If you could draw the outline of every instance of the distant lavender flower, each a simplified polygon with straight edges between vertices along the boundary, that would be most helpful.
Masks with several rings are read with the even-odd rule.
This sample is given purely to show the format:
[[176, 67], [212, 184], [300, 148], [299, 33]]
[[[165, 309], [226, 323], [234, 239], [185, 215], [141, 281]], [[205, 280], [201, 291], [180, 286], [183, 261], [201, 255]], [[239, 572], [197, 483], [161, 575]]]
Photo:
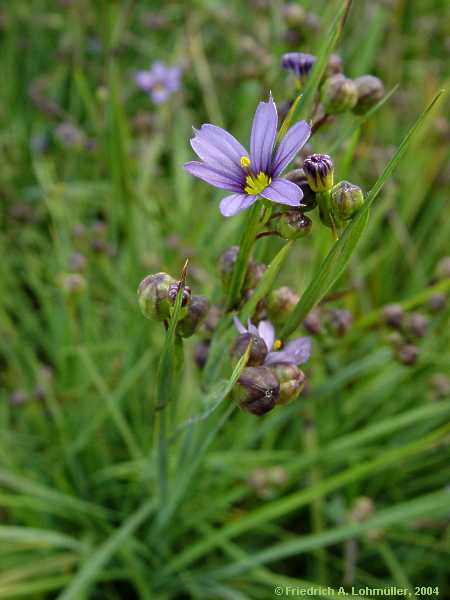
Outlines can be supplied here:
[[167, 67], [163, 62], [154, 62], [150, 69], [146, 71], [139, 71], [136, 75], [136, 83], [144, 91], [149, 92], [154, 102], [158, 104], [166, 102], [172, 93], [180, 89], [181, 81], [181, 69], [178, 67]]
[[185, 169], [195, 176], [218, 188], [234, 192], [220, 202], [220, 211], [226, 218], [250, 207], [260, 197], [279, 203], [299, 207], [304, 193], [297, 185], [281, 177], [281, 174], [310, 136], [311, 128], [305, 121], [298, 122], [288, 130], [274, 152], [278, 121], [277, 109], [271, 95], [268, 102], [260, 102], [254, 115], [250, 143], [250, 153], [229, 133], [220, 127], [210, 124], [203, 124], [191, 140], [191, 146], [202, 161], [192, 161], [184, 164]]
[[293, 71], [300, 80], [304, 80], [311, 70], [316, 60], [315, 56], [306, 53], [296, 52], [290, 52], [292, 53], [287, 53], [282, 56], [281, 64], [283, 68]]
[[264, 361], [264, 365], [285, 364], [292, 364], [297, 365], [302, 364], [308, 361], [311, 353], [311, 338], [306, 336], [296, 338], [287, 343], [281, 350], [281, 342], [275, 339], [275, 330], [273, 325], [270, 321], [266, 320], [261, 321], [256, 328], [249, 319], [247, 329], [236, 316], [234, 318], [234, 323], [240, 334], [247, 333], [261, 337], [264, 341], [268, 349], [268, 353]]

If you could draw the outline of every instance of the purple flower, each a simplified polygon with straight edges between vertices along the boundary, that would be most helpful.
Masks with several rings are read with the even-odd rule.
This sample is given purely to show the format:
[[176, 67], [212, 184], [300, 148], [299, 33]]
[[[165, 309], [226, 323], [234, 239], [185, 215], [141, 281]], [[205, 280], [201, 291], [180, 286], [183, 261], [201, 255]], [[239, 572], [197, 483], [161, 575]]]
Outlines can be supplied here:
[[152, 98], [155, 103], [160, 104], [166, 102], [172, 93], [176, 91], [180, 88], [181, 80], [181, 69], [178, 67], [168, 67], [161, 62], [154, 62], [151, 68], [147, 71], [139, 71], [136, 75], [136, 84], [143, 90], [150, 93]]
[[264, 365], [285, 364], [292, 364], [297, 365], [302, 364], [308, 361], [311, 353], [311, 337], [299, 337], [287, 342], [283, 348], [280, 341], [275, 339], [275, 330], [273, 325], [270, 321], [266, 320], [261, 321], [256, 328], [249, 319], [247, 329], [236, 316], [234, 318], [234, 323], [239, 333], [248, 333], [261, 337], [264, 341], [268, 349], [268, 353], [264, 361]]
[[227, 217], [232, 216], [249, 207], [260, 197], [279, 203], [298, 207], [303, 196], [301, 189], [295, 184], [281, 177], [281, 174], [310, 136], [311, 128], [305, 121], [298, 122], [288, 130], [274, 152], [278, 121], [277, 109], [271, 95], [268, 102], [260, 102], [254, 115], [250, 143], [250, 153], [229, 133], [220, 127], [210, 124], [203, 124], [191, 140], [191, 146], [202, 161], [192, 161], [185, 164], [185, 169], [195, 176], [216, 187], [233, 192], [232, 194], [223, 198], [220, 204], [220, 212]]
[[281, 64], [283, 68], [293, 71], [300, 80], [304, 80], [311, 70], [316, 60], [315, 56], [306, 53], [296, 52], [290, 52], [292, 53], [287, 53], [282, 56]]

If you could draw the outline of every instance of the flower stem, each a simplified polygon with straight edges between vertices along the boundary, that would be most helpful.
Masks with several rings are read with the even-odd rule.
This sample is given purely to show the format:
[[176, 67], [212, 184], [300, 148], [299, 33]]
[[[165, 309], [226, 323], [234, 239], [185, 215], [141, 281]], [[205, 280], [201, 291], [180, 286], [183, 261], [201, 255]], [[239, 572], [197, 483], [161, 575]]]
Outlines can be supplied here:
[[238, 257], [233, 272], [227, 296], [227, 306], [228, 310], [232, 310], [237, 307], [245, 278], [252, 248], [257, 236], [259, 228], [260, 205], [257, 201], [248, 213], [240, 243], [240, 247]]

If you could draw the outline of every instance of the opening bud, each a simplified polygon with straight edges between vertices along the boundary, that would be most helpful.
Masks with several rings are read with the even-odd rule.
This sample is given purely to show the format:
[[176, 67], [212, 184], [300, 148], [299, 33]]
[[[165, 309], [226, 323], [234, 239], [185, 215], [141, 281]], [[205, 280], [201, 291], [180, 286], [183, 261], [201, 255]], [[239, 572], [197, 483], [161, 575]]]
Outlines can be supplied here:
[[279, 396], [280, 386], [278, 379], [270, 368], [263, 366], [245, 368], [238, 381], [237, 392], [238, 396], [237, 400], [242, 409], [258, 416], [265, 414], [274, 408]]
[[357, 114], [362, 115], [367, 112], [381, 100], [385, 92], [383, 82], [378, 78], [371, 75], [365, 75], [353, 80], [357, 91], [357, 101], [352, 111]]
[[331, 204], [333, 214], [340, 220], [348, 220], [361, 208], [364, 203], [364, 196], [361, 188], [347, 181], [341, 181], [332, 188], [331, 193]]
[[294, 183], [301, 188], [303, 193], [303, 197], [301, 200], [301, 205], [300, 207], [302, 212], [308, 212], [312, 210], [317, 206], [317, 202], [316, 195], [313, 191], [309, 185], [305, 174], [303, 169], [294, 169], [286, 174], [285, 178]]
[[179, 321], [177, 328], [177, 333], [182, 337], [186, 338], [191, 336], [195, 333], [202, 322], [207, 316], [209, 308], [209, 302], [206, 297], [194, 295], [191, 298], [187, 308], [187, 314], [183, 319]]
[[172, 301], [169, 296], [169, 286], [176, 284], [175, 279], [166, 273], [161, 272], [156, 274], [147, 276], [140, 284], [138, 290], [138, 297], [139, 305], [144, 316], [149, 319], [154, 320], [163, 321], [170, 318], [170, 310], [172, 305]]
[[312, 154], [305, 158], [303, 165], [303, 169], [305, 173], [309, 186], [313, 192], [322, 192], [330, 190], [333, 186], [334, 174], [334, 166], [331, 157], [325, 154]]
[[275, 365], [272, 368], [280, 384], [280, 390], [278, 398], [276, 402], [277, 405], [285, 405], [296, 399], [300, 394], [304, 387], [306, 378], [303, 372], [294, 364], [287, 365], [283, 364]]
[[[168, 295], [173, 305], [175, 303], [178, 292], [180, 288], [180, 282], [175, 282], [169, 286]], [[191, 298], [191, 288], [185, 285], [182, 291], [182, 305], [183, 307], [187, 306], [190, 302]]]
[[312, 226], [312, 222], [310, 218], [297, 210], [292, 210], [283, 213], [274, 223], [274, 230], [278, 232], [284, 239], [293, 240], [304, 237], [310, 233]]
[[342, 74], [338, 73], [325, 81], [321, 91], [321, 99], [326, 113], [331, 114], [338, 114], [353, 109], [358, 99], [358, 93], [356, 85], [353, 81]]
[[260, 336], [246, 332], [239, 335], [232, 346], [230, 352], [233, 359], [237, 362], [245, 353], [249, 344], [251, 343], [251, 349], [247, 364], [250, 366], [258, 366], [263, 364], [268, 353], [268, 349], [266, 343]]
[[310, 72], [316, 60], [316, 57], [310, 54], [297, 52], [283, 54], [281, 63], [283, 68], [293, 71], [300, 81], [304, 81]]

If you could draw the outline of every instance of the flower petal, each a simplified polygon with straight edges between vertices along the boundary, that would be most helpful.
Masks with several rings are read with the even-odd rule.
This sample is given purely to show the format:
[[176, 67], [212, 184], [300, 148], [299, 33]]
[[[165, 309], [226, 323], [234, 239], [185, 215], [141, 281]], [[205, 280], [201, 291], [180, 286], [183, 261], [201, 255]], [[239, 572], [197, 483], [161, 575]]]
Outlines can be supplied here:
[[253, 335], [259, 336], [257, 335], [259, 335], [257, 327], [255, 327], [250, 320], [249, 318], [248, 320], [247, 331]]
[[[219, 188], [236, 192], [242, 192], [242, 186], [232, 177], [226, 173], [217, 170], [201, 162], [195, 161], [191, 161], [184, 164], [184, 168], [193, 175], [201, 179], [214, 186]], [[237, 194], [239, 195], [247, 197], [247, 195], [241, 194]]]
[[273, 176], [275, 177], [281, 173], [293, 159], [299, 150], [302, 148], [309, 138], [311, 134], [311, 126], [305, 121], [300, 121], [288, 129], [288, 130], [282, 139], [277, 149], [273, 163], [272, 170]]
[[244, 326], [240, 320], [237, 316], [233, 316], [233, 321], [235, 326], [240, 334], [246, 333], [247, 331], [247, 330]]
[[203, 124], [200, 130], [196, 130], [195, 135], [190, 141], [192, 147], [198, 156], [207, 164], [221, 171], [229, 170], [235, 178], [244, 182], [246, 174], [243, 169], [240, 163], [240, 158], [248, 153], [232, 135], [219, 127], [207, 124]]
[[282, 178], [277, 178], [272, 181], [270, 185], [265, 188], [260, 194], [261, 196], [274, 202], [291, 206], [300, 206], [303, 193], [301, 189], [294, 183]]
[[250, 146], [253, 171], [257, 174], [261, 171], [267, 173], [272, 161], [272, 153], [277, 131], [278, 119], [276, 106], [271, 95], [268, 102], [260, 102], [256, 110], [253, 121], [251, 135]]
[[171, 95], [171, 91], [166, 87], [157, 87], [151, 91], [151, 95], [153, 100], [156, 104], [160, 104], [166, 102], [170, 96]]
[[135, 76], [135, 80], [137, 84], [142, 90], [146, 91], [150, 91], [155, 83], [155, 79], [153, 75], [150, 71], [138, 71]]
[[228, 196], [222, 199], [219, 206], [221, 214], [226, 217], [234, 216], [236, 214], [248, 208], [257, 200], [257, 196], [249, 195], [240, 193], [236, 193]]
[[273, 346], [275, 339], [275, 330], [273, 325], [269, 320], [264, 320], [259, 323], [258, 328], [258, 332], [259, 336], [263, 339], [266, 345], [269, 352], [270, 352]]
[[266, 358], [264, 364], [293, 364], [298, 365], [304, 363], [309, 359], [311, 351], [311, 337], [299, 337], [287, 343], [283, 350], [276, 352], [270, 352]]

